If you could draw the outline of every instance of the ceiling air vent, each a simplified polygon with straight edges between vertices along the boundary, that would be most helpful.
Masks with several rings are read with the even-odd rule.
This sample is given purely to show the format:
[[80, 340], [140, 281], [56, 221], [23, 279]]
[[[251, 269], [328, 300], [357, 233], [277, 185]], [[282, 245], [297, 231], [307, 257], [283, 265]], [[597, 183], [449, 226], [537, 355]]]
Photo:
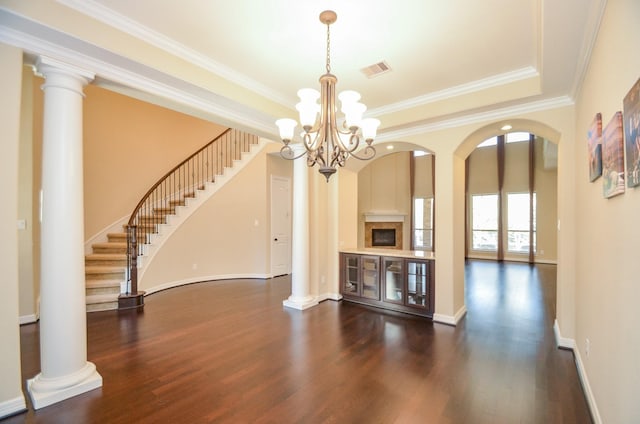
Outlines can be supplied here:
[[382, 61], [377, 63], [361, 69], [362, 73], [368, 78], [372, 78], [378, 76], [391, 70], [390, 66], [384, 61]]

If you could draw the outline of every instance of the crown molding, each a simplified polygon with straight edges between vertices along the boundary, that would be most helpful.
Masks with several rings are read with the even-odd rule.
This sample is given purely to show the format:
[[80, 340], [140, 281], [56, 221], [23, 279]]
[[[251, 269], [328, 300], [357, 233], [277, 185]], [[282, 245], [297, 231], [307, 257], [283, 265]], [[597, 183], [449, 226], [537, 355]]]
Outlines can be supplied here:
[[100, 78], [125, 87], [131, 87], [136, 91], [140, 91], [198, 111], [215, 119], [217, 123], [238, 128], [251, 128], [255, 134], [265, 136], [272, 136], [276, 133], [272, 117], [200, 87], [124, 57], [51, 29], [40, 24], [0, 8], [0, 41], [23, 49], [27, 55], [25, 61], [29, 64], [33, 65], [37, 56], [45, 56], [64, 63], [90, 71]]
[[572, 86], [570, 93], [571, 97], [576, 98], [577, 94], [581, 87], [585, 77], [591, 57], [593, 49], [596, 43], [597, 37], [606, 8], [607, 0], [592, 0], [584, 33]]
[[400, 140], [407, 137], [422, 134], [483, 122], [500, 120], [524, 114], [541, 111], [566, 107], [575, 105], [573, 99], [567, 96], [562, 96], [553, 98], [546, 99], [495, 109], [490, 111], [468, 114], [458, 117], [440, 120], [420, 125], [415, 125], [410, 127], [382, 132], [375, 139], [379, 142]]
[[367, 116], [379, 116], [397, 112], [431, 103], [463, 95], [475, 93], [480, 91], [531, 78], [538, 77], [540, 73], [533, 67], [527, 67], [463, 84], [412, 98], [380, 107], [371, 109], [367, 112]]
[[59, 3], [97, 20], [169, 53], [213, 73], [246, 89], [259, 94], [272, 101], [287, 107], [291, 104], [289, 98], [233, 69], [223, 65], [207, 56], [153, 30], [136, 21], [116, 12], [93, 0], [57, 0]]

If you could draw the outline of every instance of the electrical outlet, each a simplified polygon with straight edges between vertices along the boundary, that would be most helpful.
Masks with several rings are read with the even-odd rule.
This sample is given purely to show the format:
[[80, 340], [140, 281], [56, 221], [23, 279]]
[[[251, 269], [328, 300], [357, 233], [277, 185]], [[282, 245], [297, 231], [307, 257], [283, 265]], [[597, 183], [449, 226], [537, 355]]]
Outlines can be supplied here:
[[585, 354], [587, 358], [589, 357], [590, 353], [590, 342], [589, 338], [586, 338], [585, 341]]

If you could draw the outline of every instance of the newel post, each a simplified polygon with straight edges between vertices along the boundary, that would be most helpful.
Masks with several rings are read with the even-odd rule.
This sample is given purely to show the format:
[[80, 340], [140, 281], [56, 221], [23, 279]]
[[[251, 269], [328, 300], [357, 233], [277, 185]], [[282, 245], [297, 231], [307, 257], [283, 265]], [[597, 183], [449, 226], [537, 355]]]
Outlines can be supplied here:
[[126, 229], [127, 235], [127, 274], [126, 293], [120, 294], [118, 301], [118, 310], [138, 308], [142, 309], [144, 306], [144, 291], [138, 292], [138, 277], [137, 273], [138, 267], [137, 262], [138, 254], [137, 231], [137, 225], [127, 225]]

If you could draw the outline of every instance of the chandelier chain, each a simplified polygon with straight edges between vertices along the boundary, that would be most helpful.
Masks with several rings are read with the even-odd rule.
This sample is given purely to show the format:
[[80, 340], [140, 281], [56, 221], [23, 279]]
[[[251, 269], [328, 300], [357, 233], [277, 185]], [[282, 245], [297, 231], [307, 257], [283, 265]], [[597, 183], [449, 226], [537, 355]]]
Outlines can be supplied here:
[[327, 24], [327, 40], [326, 65], [326, 72], [329, 73], [331, 72], [330, 59], [330, 24]]

